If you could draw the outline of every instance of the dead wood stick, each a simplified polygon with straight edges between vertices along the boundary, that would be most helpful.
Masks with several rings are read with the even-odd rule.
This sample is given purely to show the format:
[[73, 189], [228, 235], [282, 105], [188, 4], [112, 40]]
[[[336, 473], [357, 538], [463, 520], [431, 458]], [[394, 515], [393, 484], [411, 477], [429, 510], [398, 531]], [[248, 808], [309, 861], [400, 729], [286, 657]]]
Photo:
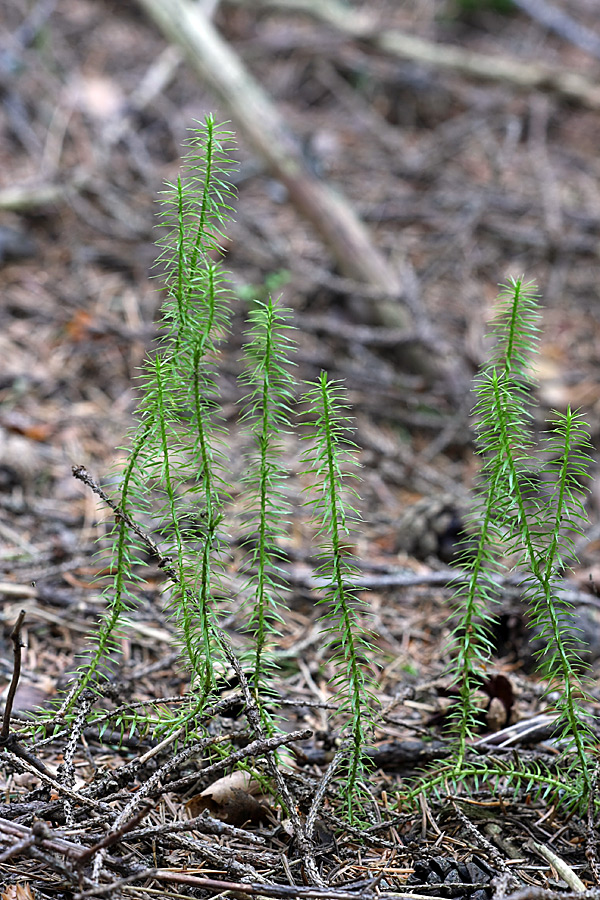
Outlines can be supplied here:
[[0, 209], [20, 212], [56, 204], [64, 201], [66, 192], [64, 186], [52, 183], [13, 185], [0, 191]]
[[75, 172], [71, 178], [63, 183], [53, 182], [43, 182], [39, 183], [31, 182], [13, 185], [0, 191], [0, 209], [10, 211], [25, 212], [29, 210], [63, 203], [76, 194], [89, 182], [89, 174], [82, 170]]
[[537, 885], [531, 885], [516, 892], [505, 895], [504, 900], [600, 900], [600, 889], [596, 887], [589, 888], [583, 892], [579, 892], [547, 889]]
[[542, 0], [513, 0], [516, 6], [532, 18], [561, 37], [600, 60], [600, 36], [582, 24], [558, 7]]
[[146, 802], [142, 807], [132, 818], [125, 822], [117, 829], [108, 833], [103, 839], [92, 846], [85, 849], [78, 859], [78, 864], [80, 865], [85, 863], [101, 850], [107, 849], [120, 841], [130, 832], [153, 810], [153, 803]]
[[33, 829], [0, 817], [0, 834], [22, 841], [26, 840], [32, 843], [38, 843], [42, 848], [60, 853], [74, 859], [79, 859], [87, 850], [81, 845], [63, 838], [40, 821]]
[[[308, 170], [299, 147], [271, 100], [245, 68], [239, 58], [201, 11], [188, 0], [137, 0], [170, 40], [183, 48], [190, 62], [206, 84], [228, 111], [236, 126], [265, 162], [274, 176], [284, 184], [295, 206], [309, 220], [331, 251], [342, 271], [349, 277], [376, 287], [384, 298], [397, 298], [401, 290], [398, 276], [381, 252], [376, 248], [366, 227], [359, 219], [346, 199], [317, 178]], [[404, 326], [410, 321], [407, 312], [396, 303], [377, 303], [377, 318], [381, 324]]]
[[600, 109], [600, 86], [580, 73], [561, 67], [538, 63], [525, 62], [505, 55], [491, 55], [466, 50], [460, 47], [433, 42], [393, 29], [387, 29], [376, 17], [362, 11], [355, 11], [336, 0], [258, 0], [260, 5], [284, 11], [304, 12], [334, 27], [349, 37], [366, 41], [377, 49], [408, 60], [455, 71], [466, 76], [487, 81], [499, 81], [521, 88], [551, 91], [564, 98], [592, 109]]
[[[140, 869], [136, 873], [111, 884], [93, 888], [89, 890], [75, 895], [75, 900], [112, 895], [120, 888], [138, 880], [146, 880], [150, 878], [171, 883], [203, 888], [219, 894], [231, 891], [235, 894], [245, 894], [285, 899], [289, 898], [306, 898], [306, 900], [357, 900], [357, 898], [371, 898], [376, 895], [368, 889], [376, 880], [363, 883], [360, 891], [349, 891], [334, 887], [313, 887], [266, 883], [236, 882], [207, 878], [184, 872], [178, 872], [168, 869]], [[409, 893], [394, 893], [392, 897], [422, 900], [441, 900], [441, 898]]]
[[20, 677], [22, 657], [21, 630], [26, 614], [25, 610], [21, 610], [10, 635], [13, 645], [13, 651], [14, 659], [13, 672], [5, 704], [2, 726], [0, 733], [0, 750], [10, 753], [27, 764], [35, 768], [43, 775], [52, 777], [42, 762], [39, 761], [20, 744], [16, 735], [11, 733], [10, 728], [11, 713]]
[[22, 655], [21, 630], [26, 614], [24, 610], [21, 610], [10, 635], [13, 645], [13, 672], [6, 700], [2, 728], [0, 734], [0, 743], [4, 746], [7, 744], [10, 733], [10, 719], [14, 700], [20, 676]]

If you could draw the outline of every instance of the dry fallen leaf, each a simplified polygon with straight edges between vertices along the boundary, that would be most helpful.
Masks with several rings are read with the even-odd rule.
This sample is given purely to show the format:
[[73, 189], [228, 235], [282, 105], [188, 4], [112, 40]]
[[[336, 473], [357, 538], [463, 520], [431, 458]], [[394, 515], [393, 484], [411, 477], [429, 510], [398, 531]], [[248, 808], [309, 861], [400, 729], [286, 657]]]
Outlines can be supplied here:
[[216, 818], [231, 825], [240, 826], [248, 823], [257, 824], [267, 817], [269, 810], [262, 787], [248, 772], [236, 771], [219, 779], [199, 794], [194, 796], [187, 802], [186, 807], [192, 817], [196, 817], [206, 810]]
[[29, 883], [18, 883], [20, 884], [7, 885], [0, 895], [0, 900], [35, 900], [35, 896], [31, 888]]

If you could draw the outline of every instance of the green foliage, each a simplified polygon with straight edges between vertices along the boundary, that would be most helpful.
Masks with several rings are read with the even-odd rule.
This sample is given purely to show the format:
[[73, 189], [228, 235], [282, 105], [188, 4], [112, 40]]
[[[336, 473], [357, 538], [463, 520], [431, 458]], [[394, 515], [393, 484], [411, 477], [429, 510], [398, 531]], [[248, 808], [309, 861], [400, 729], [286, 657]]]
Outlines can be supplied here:
[[[118, 651], [118, 637], [136, 611], [141, 583], [137, 573], [152, 552], [168, 576], [167, 601], [190, 673], [190, 689], [186, 698], [157, 704], [133, 704], [98, 718], [102, 728], [167, 735], [174, 741], [184, 740], [201, 730], [208, 700], [213, 701], [234, 657], [223, 627], [230, 608], [220, 599], [230, 594], [224, 575], [231, 558], [225, 529], [229, 507], [228, 436], [219, 417], [219, 352], [228, 332], [231, 313], [227, 277], [216, 258], [231, 211], [231, 134], [208, 119], [192, 138], [183, 174], [162, 196], [160, 221], [165, 233], [160, 257], [166, 294], [161, 314], [162, 335], [139, 380], [141, 397], [125, 463], [112, 503], [117, 512], [111, 536], [113, 580], [105, 592], [107, 611], [76, 682], [60, 711], [64, 721], [74, 714], [85, 688], [101, 688], [109, 673], [104, 669], [108, 655]], [[254, 300], [248, 313], [249, 333], [245, 346], [240, 421], [253, 440], [242, 480], [246, 555], [241, 569], [247, 580], [243, 602], [246, 645], [239, 660], [266, 733], [276, 730], [271, 708], [276, 705], [276, 663], [274, 654], [287, 588], [282, 561], [289, 520], [283, 445], [301, 423], [296, 414], [296, 382], [291, 373], [294, 344], [291, 338], [290, 312], [268, 297]], [[354, 574], [343, 540], [349, 535], [353, 511], [344, 501], [345, 467], [353, 463], [354, 447], [347, 437], [349, 430], [341, 386], [329, 383], [325, 375], [304, 396], [314, 413], [308, 465], [315, 483], [314, 511], [317, 517], [323, 564], [328, 583], [323, 602], [328, 608], [321, 622], [333, 649], [331, 656], [340, 715], [350, 720], [347, 791], [351, 795], [362, 776], [364, 748], [373, 699], [369, 691], [368, 642], [358, 614], [359, 604], [350, 584]]]
[[294, 382], [289, 370], [289, 360], [293, 347], [289, 333], [292, 327], [288, 324], [291, 314], [289, 310], [278, 308], [269, 297], [265, 303], [258, 301], [248, 315], [252, 326], [249, 342], [245, 346], [246, 370], [244, 380], [252, 389], [244, 402], [243, 420], [250, 427], [254, 440], [254, 455], [249, 459], [245, 482], [250, 515], [249, 525], [253, 525], [246, 562], [250, 575], [250, 600], [246, 603], [248, 617], [247, 630], [253, 637], [251, 668], [255, 698], [264, 714], [265, 705], [260, 701], [272, 693], [275, 663], [268, 645], [276, 636], [278, 623], [282, 620], [280, 611], [285, 591], [285, 580], [280, 567], [283, 556], [277, 541], [284, 538], [289, 520], [289, 507], [284, 496], [285, 472], [281, 460], [283, 456], [281, 438], [291, 431], [291, 408], [294, 398]]
[[222, 230], [229, 215], [232, 194], [227, 177], [234, 164], [229, 155], [231, 133], [218, 128], [210, 117], [202, 134], [192, 139], [186, 162], [186, 177], [166, 187], [160, 219], [166, 231], [159, 260], [164, 266], [167, 291], [162, 313], [164, 331], [153, 359], [147, 362], [140, 379], [141, 399], [126, 466], [115, 501], [123, 515], [116, 517], [113, 535], [113, 586], [106, 594], [110, 609], [99, 631], [92, 661], [84, 666], [72, 705], [85, 687], [93, 681], [109, 649], [116, 649], [117, 630], [125, 613], [135, 611], [139, 581], [135, 568], [143, 563], [147, 548], [126, 521], [137, 520], [156, 530], [163, 556], [172, 559], [177, 576], [169, 601], [191, 674], [191, 689], [205, 696], [215, 683], [214, 661], [222, 656], [216, 622], [219, 572], [225, 553], [218, 530], [227, 493], [222, 469], [221, 430], [217, 419], [218, 399], [215, 368], [219, 344], [226, 332], [228, 318], [224, 272], [211, 257], [223, 235]]
[[482, 461], [480, 478], [483, 498], [482, 508], [476, 511], [475, 524], [480, 527], [476, 552], [460, 559], [468, 574], [461, 579], [455, 597], [459, 625], [453, 636], [456, 655], [452, 673], [459, 685], [460, 697], [455, 724], [458, 743], [457, 763], [460, 768], [465, 755], [468, 741], [474, 731], [477, 712], [472, 702], [478, 680], [492, 652], [490, 636], [491, 609], [497, 598], [497, 579], [504, 567], [499, 551], [504, 541], [506, 529], [514, 519], [514, 495], [519, 479], [527, 478], [526, 463], [532, 440], [528, 427], [532, 418], [525, 392], [529, 383], [527, 368], [529, 357], [535, 348], [538, 314], [533, 290], [515, 282], [513, 294], [508, 287], [500, 296], [500, 305], [493, 329], [496, 345], [489, 364], [474, 385], [477, 401], [474, 412], [477, 422], [477, 441]]
[[422, 794], [441, 799], [449, 794], [456, 798], [467, 784], [471, 793], [483, 791], [510, 798], [518, 794], [527, 796], [530, 803], [543, 802], [546, 806], [559, 805], [570, 811], [585, 809], [588, 793], [587, 783], [571, 757], [556, 757], [552, 766], [545, 760], [529, 759], [525, 762], [516, 752], [501, 756], [487, 757], [471, 755], [458, 770], [454, 759], [421, 776], [403, 792], [400, 798], [401, 805], [409, 808], [415, 805]]
[[[535, 286], [512, 279], [500, 294], [498, 311], [492, 327], [496, 349], [475, 384], [477, 400], [474, 410], [478, 450], [482, 460], [480, 477], [482, 501], [472, 520], [478, 531], [478, 541], [460, 560], [462, 569], [454, 599], [453, 658], [450, 675], [460, 692], [452, 723], [456, 744], [452, 763], [444, 778], [460, 782], [487, 777], [495, 767], [506, 783], [525, 783], [529, 777], [548, 787], [555, 782], [541, 770], [523, 769], [506, 761], [474, 760], [470, 744], [476, 733], [477, 709], [474, 695], [492, 655], [493, 610], [499, 596], [498, 577], [509, 567], [521, 575], [521, 590], [546, 648], [538, 654], [538, 669], [548, 680], [548, 693], [556, 691], [557, 726], [571, 778], [572, 794], [580, 799], [587, 797], [594, 738], [588, 726], [583, 704], [586, 697], [582, 662], [575, 646], [570, 605], [558, 591], [558, 579], [567, 561], [574, 558], [573, 536], [581, 533], [586, 520], [583, 485], [588, 476], [590, 443], [588, 432], [579, 415], [568, 408], [565, 414], [554, 413], [538, 449], [533, 438], [532, 398], [535, 385], [530, 374], [532, 357], [537, 347], [539, 313]], [[425, 777], [420, 789], [431, 789], [439, 782], [437, 774]]]
[[316, 487], [315, 496], [307, 502], [312, 508], [321, 543], [320, 552], [322, 562], [319, 570], [327, 582], [326, 594], [319, 602], [327, 607], [322, 621], [337, 668], [336, 683], [339, 710], [351, 716], [352, 732], [344, 782], [345, 794], [351, 816], [365, 778], [366, 761], [362, 750], [368, 739], [367, 731], [377, 704], [369, 661], [373, 654], [369, 639], [358, 619], [358, 599], [351, 585], [355, 570], [344, 540], [350, 533], [350, 521], [359, 519], [357, 511], [345, 500], [345, 480], [341, 470], [344, 463], [355, 462], [355, 445], [347, 438], [350, 422], [340, 384], [328, 380], [326, 373], [322, 372], [320, 380], [311, 386], [304, 398], [317, 416], [309, 450], [305, 453], [305, 460]]
[[[167, 188], [162, 200], [161, 223], [165, 231], [160, 258], [166, 294], [161, 316], [162, 334], [139, 379], [140, 400], [123, 470], [111, 502], [116, 512], [111, 538], [111, 582], [105, 592], [107, 611], [60, 714], [64, 722], [75, 716], [84, 691], [109, 679], [107, 660], [118, 650], [120, 634], [135, 614], [142, 585], [138, 572], [151, 552], [168, 576], [167, 602], [190, 674], [189, 694], [152, 704], [134, 704], [96, 715], [100, 728], [166, 734], [175, 743], [201, 732], [222, 681], [232, 663], [240, 679], [244, 672], [260, 721], [249, 708], [248, 719], [260, 731], [275, 732], [276, 644], [287, 592], [282, 552], [291, 518], [286, 493], [285, 446], [299, 427], [290, 312], [267, 296], [251, 304], [242, 379], [241, 421], [253, 443], [242, 482], [246, 532], [244, 609], [246, 645], [237, 661], [224, 631], [229, 591], [224, 575], [230, 560], [225, 524], [230, 498], [227, 435], [219, 416], [219, 354], [231, 320], [228, 278], [216, 258], [231, 211], [231, 134], [209, 118], [192, 137], [183, 176]], [[481, 457], [481, 505], [474, 518], [479, 537], [474, 552], [464, 556], [456, 594], [451, 675], [460, 693], [453, 720], [455, 743], [451, 761], [423, 777], [406, 795], [410, 801], [420, 792], [484, 782], [517, 787], [572, 802], [588, 796], [593, 737], [585, 721], [582, 665], [572, 641], [569, 607], [557, 590], [558, 579], [585, 521], [582, 487], [589, 463], [589, 438], [577, 413], [554, 414], [539, 450], [533, 441], [531, 358], [536, 348], [539, 314], [534, 286], [512, 280], [502, 292], [493, 331], [497, 346], [476, 384], [477, 443]], [[359, 518], [351, 503], [356, 455], [343, 388], [323, 373], [300, 398], [308, 411], [301, 423], [307, 441], [304, 462], [324, 586], [322, 623], [339, 713], [348, 723], [338, 756], [347, 808], [354, 818], [366, 793], [368, 763], [365, 753], [377, 708], [369, 633], [363, 624], [366, 612], [353, 585], [356, 572], [350, 547]], [[522, 587], [546, 647], [539, 659], [540, 669], [559, 698], [555, 704], [565, 754], [555, 768], [477, 756], [470, 747], [476, 731], [475, 693], [492, 653], [491, 628], [500, 575], [509, 567], [522, 573]], [[551, 490], [538, 491], [540, 481], [550, 482]]]

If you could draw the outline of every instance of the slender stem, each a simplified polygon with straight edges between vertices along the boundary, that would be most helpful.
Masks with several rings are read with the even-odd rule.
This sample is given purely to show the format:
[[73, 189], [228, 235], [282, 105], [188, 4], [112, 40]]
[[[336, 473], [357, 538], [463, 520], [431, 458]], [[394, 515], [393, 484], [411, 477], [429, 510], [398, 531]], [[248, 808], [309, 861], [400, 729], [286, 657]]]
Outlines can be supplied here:
[[3, 720], [2, 729], [0, 733], [0, 745], [4, 745], [8, 741], [10, 733], [10, 721], [14, 700], [20, 677], [22, 656], [21, 630], [26, 614], [24, 610], [21, 610], [18, 616], [10, 635], [11, 640], [13, 644], [13, 672], [9, 688], [6, 699]]

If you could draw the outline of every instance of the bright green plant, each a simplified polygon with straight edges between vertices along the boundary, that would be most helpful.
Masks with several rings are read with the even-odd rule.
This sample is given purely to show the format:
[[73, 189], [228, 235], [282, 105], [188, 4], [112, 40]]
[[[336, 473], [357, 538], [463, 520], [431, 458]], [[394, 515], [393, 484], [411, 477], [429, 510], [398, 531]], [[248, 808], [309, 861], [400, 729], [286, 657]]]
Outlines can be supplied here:
[[245, 526], [251, 526], [246, 564], [249, 571], [249, 596], [246, 604], [248, 633], [252, 635], [250, 667], [255, 698], [264, 712], [265, 704], [260, 702], [273, 693], [275, 663], [271, 646], [282, 618], [280, 608], [284, 605], [285, 581], [280, 565], [284, 555], [280, 548], [289, 523], [289, 507], [284, 494], [286, 472], [282, 463], [282, 437], [291, 432], [292, 407], [294, 400], [294, 383], [290, 370], [290, 359], [293, 349], [288, 321], [291, 315], [289, 310], [278, 308], [269, 297], [264, 304], [258, 301], [248, 315], [252, 328], [245, 349], [246, 369], [243, 380], [252, 388], [244, 403], [243, 421], [250, 427], [254, 440], [254, 453], [250, 459], [245, 478], [250, 517]]
[[[589, 439], [577, 413], [555, 414], [538, 453], [532, 435], [530, 359], [536, 348], [538, 311], [534, 287], [512, 280], [503, 292], [494, 330], [497, 348], [476, 384], [477, 439], [482, 461], [482, 504], [475, 519], [480, 534], [474, 551], [465, 556], [455, 599], [452, 676], [460, 692], [454, 718], [455, 749], [450, 763], [429, 774], [408, 793], [439, 789], [452, 782], [512, 784], [581, 801], [588, 794], [593, 736], [585, 721], [582, 665], [573, 643], [569, 608], [557, 590], [558, 579], [585, 518], [582, 487], [588, 463]], [[139, 727], [182, 737], [198, 730], [199, 715], [214, 696], [234, 657], [222, 623], [229, 611], [227, 515], [230, 508], [227, 435], [219, 416], [219, 357], [231, 320], [227, 276], [218, 260], [224, 229], [231, 214], [231, 135], [208, 118], [191, 140], [184, 176], [168, 187], [162, 202], [161, 222], [165, 230], [161, 256], [166, 294], [161, 317], [162, 335], [140, 378], [141, 400], [117, 490], [109, 500], [116, 514], [111, 537], [113, 580], [106, 590], [107, 610], [78, 678], [60, 710], [63, 718], [76, 715], [84, 690], [98, 686], [106, 676], [106, 662], [137, 607], [141, 584], [137, 572], [150, 551], [168, 576], [167, 601], [191, 676], [188, 697], [153, 708], [143, 703], [120, 709], [113, 719], [122, 729]], [[235, 668], [245, 675], [264, 730], [277, 728], [271, 712], [277, 676], [276, 643], [287, 591], [282, 549], [289, 521], [283, 445], [298, 429], [297, 400], [309, 409], [301, 423], [307, 442], [304, 474], [314, 490], [307, 502], [315, 522], [324, 583], [322, 624], [340, 713], [349, 721], [348, 733], [337, 758], [351, 815], [359, 806], [367, 765], [365, 754], [376, 706], [369, 639], [359, 598], [352, 587], [355, 573], [350, 547], [357, 516], [352, 506], [349, 469], [356, 460], [342, 387], [323, 374], [298, 399], [292, 368], [291, 313], [267, 297], [251, 307], [241, 383], [241, 419], [253, 441], [243, 478], [246, 540], [244, 605], [247, 643]], [[507, 564], [523, 573], [523, 590], [547, 647], [538, 661], [551, 689], [560, 695], [556, 708], [566, 750], [566, 778], [542, 766], [479, 757], [469, 748], [476, 729], [475, 693], [492, 653], [491, 631], [499, 577]], [[538, 491], [540, 478], [552, 484], [546, 494]], [[99, 711], [99, 720], [105, 728], [111, 718]]]
[[305, 396], [310, 408], [317, 411], [315, 434], [305, 458], [308, 465], [307, 472], [312, 476], [317, 487], [316, 496], [307, 502], [312, 506], [320, 540], [321, 572], [328, 584], [324, 598], [319, 602], [327, 607], [322, 620], [337, 667], [336, 683], [341, 712], [349, 714], [353, 723], [352, 737], [345, 765], [345, 783], [351, 812], [353, 803], [359, 805], [366, 764], [363, 750], [373, 721], [373, 712], [378, 702], [373, 690], [369, 660], [372, 655], [369, 637], [361, 627], [357, 613], [358, 604], [356, 594], [351, 587], [355, 569], [344, 548], [344, 541], [349, 533], [349, 522], [358, 518], [358, 512], [346, 501], [342, 462], [355, 462], [355, 446], [347, 437], [350, 424], [341, 384], [329, 381], [324, 371], [319, 382], [312, 386]]
[[[450, 765], [422, 780], [418, 790], [431, 789], [449, 781], [480, 783], [490, 780], [533, 788], [543, 794], [559, 789], [570, 802], [585, 800], [590, 787], [592, 751], [595, 743], [585, 711], [584, 666], [575, 642], [572, 608], [559, 591], [559, 578], [567, 561], [574, 559], [574, 536], [581, 534], [586, 518], [583, 486], [588, 476], [590, 443], [587, 429], [579, 415], [568, 408], [564, 414], [554, 413], [538, 448], [533, 437], [532, 397], [535, 386], [531, 373], [532, 358], [537, 348], [539, 312], [535, 285], [512, 279], [500, 294], [498, 311], [492, 327], [496, 348], [475, 384], [477, 400], [474, 410], [478, 448], [481, 458], [481, 502], [472, 519], [472, 531], [478, 536], [459, 561], [462, 568], [453, 602], [453, 658], [450, 675], [460, 694], [453, 716], [455, 751]], [[476, 733], [479, 710], [476, 701], [477, 691], [492, 656], [494, 608], [499, 598], [499, 580], [509, 567], [521, 574], [523, 599], [545, 645], [538, 653], [538, 669], [548, 682], [547, 693], [555, 692], [559, 698], [554, 704], [565, 762], [563, 781], [539, 765], [529, 767], [478, 757], [469, 748]]]
[[[152, 720], [143, 712], [120, 712], [119, 725], [189, 735], [208, 699], [213, 699], [233, 657], [222, 623], [231, 608], [223, 599], [231, 594], [224, 575], [229, 559], [226, 530], [231, 478], [228, 472], [227, 434], [219, 417], [219, 354], [230, 324], [230, 295], [218, 248], [231, 210], [231, 134], [208, 119], [192, 138], [184, 175], [166, 189], [162, 202], [161, 224], [165, 230], [161, 258], [166, 295], [161, 314], [162, 336], [140, 379], [141, 398], [119, 487], [110, 501], [116, 513], [112, 536], [112, 582], [105, 592], [108, 610], [95, 637], [93, 650], [62, 708], [63, 718], [73, 714], [85, 689], [102, 681], [106, 657], [118, 650], [118, 637], [136, 611], [141, 583], [136, 573], [149, 552], [154, 554], [168, 577], [168, 604], [190, 673], [189, 702], [154, 710]], [[240, 661], [264, 728], [274, 731], [270, 706], [276, 694], [276, 660], [273, 652], [286, 595], [282, 545], [289, 522], [282, 440], [301, 425], [313, 450], [306, 455], [315, 490], [314, 509], [327, 584], [324, 599], [323, 629], [333, 648], [328, 665], [333, 667], [340, 713], [349, 719], [347, 793], [350, 798], [362, 777], [367, 727], [373, 706], [367, 636], [358, 614], [359, 602], [347, 583], [354, 577], [348, 548], [353, 512], [346, 504], [344, 467], [352, 461], [351, 429], [340, 385], [329, 382], [326, 376], [305, 388], [309, 414], [297, 417], [290, 313], [269, 298], [255, 301], [248, 315], [250, 329], [244, 352], [245, 367], [241, 380], [241, 420], [253, 440], [243, 480], [246, 536], [245, 587], [242, 598], [247, 644]]]
[[139, 586], [136, 570], [148, 548], [129, 523], [139, 521], [156, 531], [163, 557], [171, 560], [176, 576], [171, 585], [170, 605], [191, 673], [191, 691], [205, 697], [215, 684], [215, 662], [223, 657], [217, 624], [219, 576], [225, 553], [219, 528], [227, 492], [221, 460], [222, 430], [218, 420], [218, 393], [215, 370], [219, 345], [227, 330], [227, 297], [223, 268], [212, 259], [230, 213], [231, 187], [226, 177], [234, 164], [229, 157], [230, 134], [216, 128], [210, 119], [204, 132], [194, 141], [187, 159], [187, 178], [169, 186], [162, 203], [161, 223], [166, 230], [161, 257], [167, 293], [161, 316], [165, 330], [153, 359], [147, 363], [140, 381], [141, 397], [126, 465], [115, 500], [118, 508], [112, 538], [114, 582], [107, 591], [108, 611], [96, 637], [93, 658], [83, 666], [77, 688], [69, 702], [72, 707], [83, 689], [93, 684], [108, 653], [115, 650], [119, 629], [137, 606]]

